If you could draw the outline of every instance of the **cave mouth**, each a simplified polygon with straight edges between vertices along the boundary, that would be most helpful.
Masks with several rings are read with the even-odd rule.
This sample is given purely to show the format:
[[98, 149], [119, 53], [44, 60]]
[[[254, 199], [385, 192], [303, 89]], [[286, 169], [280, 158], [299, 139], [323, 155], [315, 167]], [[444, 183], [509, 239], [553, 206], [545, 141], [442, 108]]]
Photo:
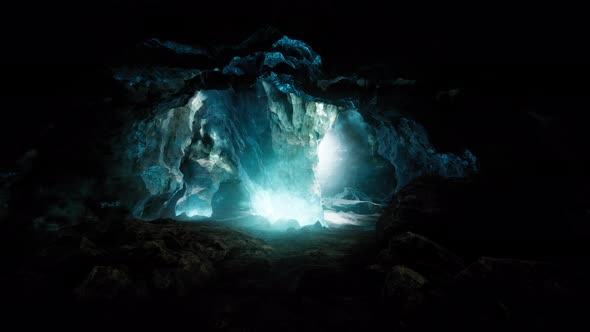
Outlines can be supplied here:
[[383, 204], [387, 202], [396, 184], [395, 170], [391, 163], [377, 153], [374, 129], [365, 122], [361, 114], [355, 110], [347, 110], [340, 113], [334, 124], [326, 133], [318, 145], [317, 151], [318, 155], [317, 178], [321, 189], [322, 205], [326, 224], [336, 226], [344, 224], [353, 225], [371, 225], [381, 213]]
[[[146, 92], [163, 90], [175, 93], [165, 93], [152, 104], [133, 115], [117, 138], [116, 163], [111, 170], [117, 179], [114, 185], [120, 193], [119, 198], [136, 219], [151, 220], [170, 218], [181, 220], [209, 219], [213, 221], [246, 216], [258, 216], [272, 224], [297, 222], [300, 226], [335, 223], [356, 223], [360, 216], [377, 216], [394, 190], [425, 174], [438, 174], [445, 177], [460, 176], [476, 170], [475, 157], [467, 150], [461, 155], [437, 152], [430, 142], [424, 128], [413, 120], [392, 112], [359, 111], [360, 96], [352, 96], [348, 99], [319, 98], [306, 92], [306, 88], [315, 86], [324, 89], [321, 57], [305, 43], [283, 36], [270, 46], [271, 51], [257, 51], [248, 56], [236, 56], [221, 70], [188, 71], [175, 69], [123, 68], [115, 75], [133, 95], [138, 105], [143, 103]], [[200, 82], [197, 92], [193, 90], [195, 82]], [[346, 84], [358, 84], [353, 80], [345, 80]], [[233, 85], [237, 81], [251, 83]]]
[[[221, 182], [212, 197], [210, 207], [195, 195], [185, 196], [179, 200], [179, 204], [187, 207], [191, 213], [186, 215], [193, 219], [208, 219], [220, 221], [241, 220], [256, 217], [266, 220], [272, 228], [301, 227], [314, 224], [319, 221], [323, 226], [336, 227], [343, 225], [372, 225], [378, 216], [396, 184], [394, 167], [376, 151], [374, 129], [366, 123], [360, 113], [355, 110], [341, 110], [321, 137], [304, 146], [288, 146], [292, 149], [288, 157], [277, 160], [270, 158], [265, 159], [267, 167], [264, 177], [270, 180], [270, 184], [265, 187], [259, 185], [258, 179], [248, 177], [227, 179]], [[298, 182], [307, 171], [313, 178], [313, 185], [308, 188], [310, 195], [300, 192]], [[239, 161], [246, 169], [251, 162], [252, 157], [245, 153]], [[313, 158], [305, 157], [309, 163], [301, 163], [301, 155], [316, 154]], [[194, 175], [187, 171], [184, 178], [190, 182]], [[305, 165], [308, 169], [296, 169], [297, 165]], [[213, 146], [218, 139], [212, 138]]]

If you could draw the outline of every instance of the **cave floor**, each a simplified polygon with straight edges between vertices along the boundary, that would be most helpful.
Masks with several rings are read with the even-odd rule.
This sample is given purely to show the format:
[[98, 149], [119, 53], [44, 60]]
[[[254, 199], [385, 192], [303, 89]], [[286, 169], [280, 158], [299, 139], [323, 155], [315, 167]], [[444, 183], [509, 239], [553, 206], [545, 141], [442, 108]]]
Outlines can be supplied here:
[[295, 231], [262, 231], [254, 229], [244, 231], [255, 237], [263, 240], [271, 249], [268, 259], [270, 269], [259, 277], [247, 278], [240, 281], [247, 284], [236, 283], [236, 279], [230, 276], [225, 280], [219, 280], [218, 288], [223, 296], [219, 298], [219, 308], [232, 302], [235, 306], [231, 315], [221, 315], [217, 324], [224, 325], [250, 326], [255, 329], [278, 328], [287, 330], [362, 330], [377, 323], [377, 312], [382, 282], [376, 280], [383, 277], [370, 269], [371, 261], [376, 255], [375, 235], [373, 226], [363, 225], [326, 228], [308, 227]]
[[[427, 331], [456, 327], [455, 331], [474, 331], [493, 323], [489, 331], [528, 330], [540, 319], [550, 316], [548, 327], [562, 326], [564, 317], [586, 317], [578, 313], [583, 308], [572, 301], [588, 297], [571, 295], [568, 290], [584, 289], [585, 278], [570, 278], [564, 269], [547, 263], [484, 257], [467, 265], [443, 248], [418, 235], [408, 232], [399, 237], [390, 254], [407, 255], [404, 264], [425, 270], [430, 280], [408, 267], [399, 265], [383, 269], [383, 248], [379, 248], [375, 230], [367, 224], [325, 228], [318, 224], [280, 231], [261, 226], [259, 218], [235, 218], [222, 221], [185, 222], [169, 220], [142, 221], [125, 219], [116, 215], [63, 228], [44, 239], [35, 239], [36, 247], [23, 254], [17, 267], [0, 276], [0, 284], [6, 324], [14, 323], [24, 328], [49, 328], [95, 330], [167, 330], [178, 329], [232, 331], [359, 331], [386, 330]], [[541, 323], [536, 330], [548, 331]], [[506, 329], [515, 325], [523, 329]]]
[[[375, 318], [382, 282], [373, 282], [373, 278], [383, 278], [368, 267], [375, 256], [375, 232], [369, 227], [352, 226], [325, 228], [318, 225], [285, 231], [273, 231], [241, 226], [235, 222], [179, 222], [163, 220], [153, 222], [131, 221], [77, 226], [61, 230], [35, 252], [28, 255], [14, 276], [2, 278], [12, 309], [8, 315], [27, 325], [82, 327], [88, 329], [137, 328], [148, 329], [182, 327], [192, 324], [199, 326], [198, 330], [227, 330], [236, 331], [283, 330], [287, 331], [360, 330], [378, 323]], [[32, 321], [25, 319], [32, 315], [39, 319]]]

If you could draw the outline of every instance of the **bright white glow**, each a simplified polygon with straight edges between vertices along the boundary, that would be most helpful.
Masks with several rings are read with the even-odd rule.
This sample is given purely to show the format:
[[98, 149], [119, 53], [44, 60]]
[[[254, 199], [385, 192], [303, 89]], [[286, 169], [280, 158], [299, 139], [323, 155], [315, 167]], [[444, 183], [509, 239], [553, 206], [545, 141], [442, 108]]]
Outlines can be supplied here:
[[266, 218], [271, 222], [283, 219], [294, 219], [298, 221], [301, 226], [312, 224], [319, 220], [323, 220], [323, 211], [318, 205], [286, 192], [268, 192], [264, 190], [259, 190], [252, 196], [252, 206], [254, 214], [262, 216]]
[[318, 174], [320, 178], [328, 178], [331, 174], [335, 165], [338, 160], [338, 149], [340, 148], [340, 144], [336, 136], [330, 131], [328, 131], [318, 146], [317, 152], [319, 161], [318, 166]]
[[374, 225], [379, 218], [380, 214], [365, 215], [361, 215], [351, 212], [339, 212], [335, 211], [325, 210], [324, 213], [324, 220], [328, 226], [349, 225]]
[[351, 212], [345, 213], [347, 212], [339, 212], [326, 210], [324, 213], [324, 219], [328, 222], [333, 224], [342, 225], [354, 225], [358, 224], [358, 215]]
[[[192, 209], [185, 212], [188, 217], [193, 217], [197, 216], [206, 217], [211, 217], [212, 213], [212, 212], [211, 208], [204, 208], [202, 209]], [[179, 215], [178, 211], [177, 213], [177, 217]]]
[[212, 213], [212, 209], [210, 203], [208, 203], [206, 195], [200, 195], [206, 192], [206, 188], [202, 187], [191, 188], [190, 193], [188, 193], [177, 201], [175, 211], [176, 217], [184, 213], [189, 217], [211, 217]]
[[207, 99], [207, 97], [202, 91], [198, 91], [196, 95], [189, 101], [190, 109], [194, 112], [198, 111], [203, 106], [203, 102]]

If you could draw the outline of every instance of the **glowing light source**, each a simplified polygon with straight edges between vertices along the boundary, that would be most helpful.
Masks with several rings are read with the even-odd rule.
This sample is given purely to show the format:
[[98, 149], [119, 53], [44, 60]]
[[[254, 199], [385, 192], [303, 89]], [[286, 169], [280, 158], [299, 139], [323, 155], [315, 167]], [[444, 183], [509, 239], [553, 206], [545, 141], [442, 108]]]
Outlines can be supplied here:
[[270, 192], [263, 190], [259, 190], [252, 196], [252, 205], [253, 213], [264, 217], [273, 222], [280, 220], [285, 220], [294, 219], [298, 221], [301, 226], [312, 224], [319, 220], [323, 221], [323, 211], [319, 205], [287, 192]]
[[340, 143], [337, 138], [332, 132], [333, 131], [328, 131], [324, 137], [319, 144], [317, 149], [319, 162], [318, 165], [318, 174], [320, 178], [327, 178], [331, 175], [338, 160], [339, 156], [338, 151], [340, 148]]

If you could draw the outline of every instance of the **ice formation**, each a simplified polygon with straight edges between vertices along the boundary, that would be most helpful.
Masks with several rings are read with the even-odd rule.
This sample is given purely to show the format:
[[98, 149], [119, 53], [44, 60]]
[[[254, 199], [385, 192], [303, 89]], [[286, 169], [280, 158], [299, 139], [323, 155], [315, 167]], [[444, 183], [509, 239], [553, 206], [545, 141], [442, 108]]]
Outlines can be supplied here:
[[[369, 161], [362, 165], [371, 165], [371, 160], [383, 160], [394, 171], [398, 188], [418, 175], [434, 173], [450, 176], [460, 176], [475, 169], [475, 158], [467, 151], [461, 156], [436, 152], [432, 147], [423, 128], [413, 120], [405, 118], [384, 119], [357, 109], [355, 101], [343, 103], [341, 99], [320, 98], [306, 88], [322, 79], [321, 58], [305, 43], [282, 36], [268, 48], [233, 57], [224, 68], [211, 70], [167, 68], [121, 68], [115, 75], [133, 94], [139, 94], [138, 103], [145, 101], [154, 89], [160, 91], [159, 98], [148, 107], [141, 106], [119, 143], [122, 147], [118, 175], [127, 179], [129, 189], [121, 200], [131, 207], [136, 217], [147, 219], [162, 217], [212, 217], [243, 213], [259, 214], [272, 222], [295, 219], [303, 226], [323, 220], [321, 177], [340, 170], [332, 169], [334, 159], [346, 154], [346, 142], [340, 142], [336, 136], [327, 133], [332, 127], [347, 126], [346, 132], [352, 131], [360, 136]], [[233, 82], [224, 88], [206, 86], [204, 80], [214, 74]], [[182, 53], [194, 53], [191, 48], [175, 43], [157, 41], [162, 45]], [[249, 79], [248, 84], [234, 83], [243, 78]], [[343, 120], [334, 125], [341, 115]]]

